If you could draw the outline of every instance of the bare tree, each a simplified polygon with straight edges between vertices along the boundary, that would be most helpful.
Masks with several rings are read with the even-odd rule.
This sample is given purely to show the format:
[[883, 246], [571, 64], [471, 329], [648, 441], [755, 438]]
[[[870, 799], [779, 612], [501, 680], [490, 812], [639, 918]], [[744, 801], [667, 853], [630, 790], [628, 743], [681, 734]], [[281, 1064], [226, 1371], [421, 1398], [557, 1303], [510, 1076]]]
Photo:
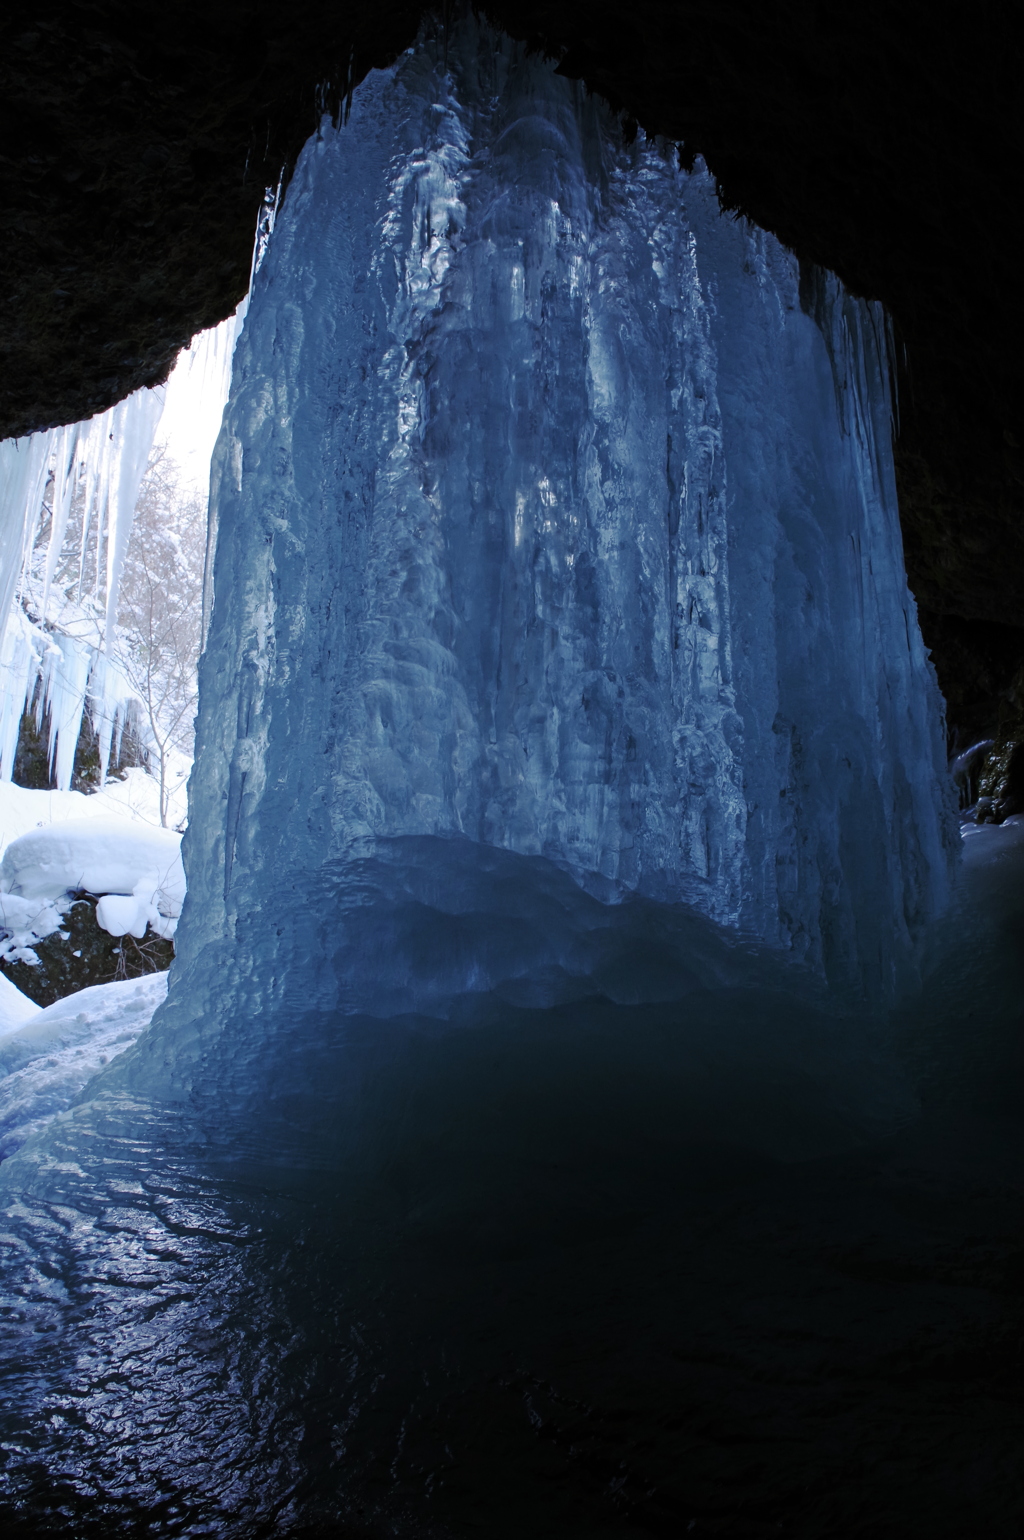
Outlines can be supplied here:
[[197, 694], [196, 672], [201, 642], [203, 572], [206, 541], [206, 498], [182, 485], [173, 462], [161, 448], [153, 453], [138, 501], [120, 593], [119, 662], [142, 703], [153, 772], [159, 781], [161, 822], [166, 826], [171, 792], [170, 761], [174, 751], [191, 758], [194, 740], [194, 717]]

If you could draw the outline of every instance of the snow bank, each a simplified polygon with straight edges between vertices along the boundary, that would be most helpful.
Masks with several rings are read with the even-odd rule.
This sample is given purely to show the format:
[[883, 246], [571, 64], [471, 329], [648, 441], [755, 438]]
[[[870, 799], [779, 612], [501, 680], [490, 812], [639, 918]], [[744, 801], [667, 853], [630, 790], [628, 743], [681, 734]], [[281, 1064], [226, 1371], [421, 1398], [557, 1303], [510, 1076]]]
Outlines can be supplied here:
[[[68, 890], [82, 888], [101, 895], [97, 919], [112, 935], [144, 935], [147, 922], [164, 938], [173, 936], [185, 889], [178, 834], [159, 827], [159, 787], [145, 771], [137, 768], [96, 794], [23, 788], [0, 780], [0, 931], [8, 933], [0, 943], [0, 955], [9, 960], [36, 962], [33, 944], [61, 928]], [[136, 979], [91, 986], [42, 1009], [0, 972], [0, 1159], [6, 1158], [76, 1098], [90, 1077], [135, 1040], [166, 993], [168, 975], [163, 972]]]
[[[123, 779], [109, 781], [100, 791], [88, 794], [72, 791], [30, 789], [0, 780], [0, 855], [10, 842], [32, 829], [72, 819], [115, 817], [159, 828], [159, 783], [143, 768], [128, 769]], [[171, 792], [170, 822], [176, 827], [184, 824], [187, 812], [187, 776], [190, 765], [183, 758], [175, 768], [175, 778], [182, 783]]]
[[18, 1031], [40, 1013], [41, 1008], [26, 996], [0, 972], [0, 1039], [8, 1033]]
[[981, 824], [965, 823], [961, 827], [965, 863], [972, 868], [1015, 860], [1024, 846], [1024, 815], [1013, 815], [1000, 824]]
[[113, 818], [70, 820], [28, 832], [8, 846], [0, 863], [0, 890], [27, 898], [60, 896], [66, 891], [83, 889], [96, 894], [131, 894], [141, 877], [153, 875], [168, 906], [163, 912], [178, 915], [184, 894], [184, 878], [180, 855], [180, 836], [172, 831], [152, 828]]
[[11, 915], [3, 923], [14, 931], [12, 921], [19, 917], [6, 895], [23, 901], [21, 919], [28, 920], [28, 907], [33, 900], [58, 901], [67, 893], [81, 890], [103, 896], [97, 908], [97, 921], [113, 935], [144, 935], [148, 923], [167, 940], [173, 935], [186, 891], [179, 834], [114, 817], [69, 820], [29, 831], [8, 845], [0, 865], [0, 908], [6, 902]]
[[[134, 979], [89, 987], [42, 1010], [27, 999], [0, 975], [0, 1159], [6, 1158], [22, 1145], [28, 1137], [69, 1106], [96, 1072], [137, 1039], [166, 995], [168, 974], [161, 972]], [[16, 1021], [17, 1012], [25, 1012], [21, 1021]]]

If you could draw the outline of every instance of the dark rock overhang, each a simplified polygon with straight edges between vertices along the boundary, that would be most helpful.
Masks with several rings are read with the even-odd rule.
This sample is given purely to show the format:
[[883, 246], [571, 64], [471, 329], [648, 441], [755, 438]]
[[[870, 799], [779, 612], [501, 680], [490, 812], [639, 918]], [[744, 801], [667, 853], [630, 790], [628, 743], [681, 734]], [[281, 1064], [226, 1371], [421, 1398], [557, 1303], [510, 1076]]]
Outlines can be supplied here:
[[[1018, 49], [1009, 8], [991, 3], [952, 13], [884, 0], [827, 6], [812, 0], [586, 0], [493, 0], [483, 9], [507, 30], [560, 60], [559, 69], [605, 96], [639, 131], [681, 140], [688, 156], [702, 154], [719, 180], [725, 204], [778, 234], [806, 263], [832, 267], [856, 292], [883, 300], [893, 316], [900, 370], [899, 476], [908, 567], [955, 716], [972, 699], [1004, 697], [1024, 654], [1024, 440], [1016, 201], [1022, 155]], [[4, 239], [1, 247], [0, 436], [89, 416], [141, 385], [158, 382], [189, 335], [229, 314], [246, 287], [254, 224], [264, 191], [292, 161], [325, 107], [335, 110], [355, 82], [411, 44], [426, 8], [419, 0], [382, 0], [368, 9], [317, 0], [170, 0], [156, 8], [121, 0], [67, 0], [43, 8], [20, 2], [8, 7], [0, 36]]]

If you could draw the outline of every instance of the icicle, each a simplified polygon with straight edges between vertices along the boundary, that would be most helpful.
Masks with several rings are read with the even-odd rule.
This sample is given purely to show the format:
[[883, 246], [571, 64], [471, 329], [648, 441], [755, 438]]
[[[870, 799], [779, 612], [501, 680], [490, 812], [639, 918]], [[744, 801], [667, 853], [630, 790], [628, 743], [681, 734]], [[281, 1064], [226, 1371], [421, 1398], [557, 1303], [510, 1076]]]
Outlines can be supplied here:
[[133, 709], [141, 703], [116, 662], [79, 637], [52, 635], [32, 623], [22, 610], [16, 608], [0, 648], [0, 780], [12, 778], [22, 717], [34, 700], [36, 729], [41, 729], [45, 715], [49, 715], [49, 761], [55, 786], [62, 791], [70, 788], [76, 750], [86, 709], [97, 738], [102, 780], [106, 777], [109, 762], [119, 754], [123, 730]]
[[118, 590], [135, 504], [163, 407], [164, 391], [140, 390], [104, 413], [85, 422], [0, 443], [0, 638], [9, 620], [17, 583], [36, 542], [47, 483], [53, 478], [52, 528], [43, 581], [43, 619], [76, 488], [84, 484], [83, 525], [79, 595], [83, 587], [90, 524], [95, 520], [97, 535], [96, 594], [105, 590], [105, 635], [111, 635], [116, 621]]
[[163, 406], [163, 392], [140, 392], [115, 406], [110, 413], [111, 422], [109, 443], [116, 448], [111, 455], [112, 471], [108, 485], [106, 515], [106, 612], [104, 625], [103, 650], [108, 651], [116, 626], [119, 588], [138, 495], [155, 436]]
[[34, 535], [39, 519], [53, 445], [53, 431], [18, 440], [0, 442], [0, 639], [1, 643], [22, 567], [29, 530]]
[[[96, 647], [109, 647], [116, 623], [118, 591], [139, 490], [163, 408], [164, 391], [142, 390], [88, 421], [0, 443], [0, 777], [9, 779], [13, 771], [21, 719], [40, 683], [36, 725], [50, 712], [50, 760], [58, 788], [69, 788], [86, 699], [94, 693], [104, 771], [114, 735], [119, 735], [132, 693], [116, 667], [98, 667]], [[83, 495], [78, 597], [83, 595], [91, 529], [96, 537], [95, 597], [104, 610], [102, 631], [81, 609], [74, 623], [94, 634], [56, 637], [33, 625], [15, 598], [20, 580], [29, 577], [47, 489], [52, 482], [51, 528], [39, 590], [32, 605], [46, 625], [52, 589], [76, 493]]]
[[46, 558], [41, 605], [41, 613], [44, 620], [47, 612], [51, 583], [63, 546], [76, 483], [78, 427], [74, 425], [61, 430], [55, 457], [51, 529]]
[[0, 779], [9, 780], [13, 771], [23, 714], [34, 693], [48, 645], [47, 637], [30, 622], [21, 610], [17, 609], [0, 642]]
[[233, 314], [218, 326], [196, 336], [188, 349], [183, 350], [167, 382], [165, 411], [160, 423], [159, 442], [165, 444], [182, 477], [207, 496], [209, 482], [210, 461], [228, 393], [234, 349], [248, 304], [247, 296]]
[[52, 776], [59, 790], [69, 790], [73, 772], [75, 752], [80, 734], [85, 705], [90, 667], [94, 651], [87, 644], [70, 637], [62, 637], [59, 645], [54, 643], [48, 651], [44, 685], [47, 708], [50, 720], [49, 761]]
[[85, 490], [84, 494], [81, 541], [79, 556], [79, 567], [76, 602], [80, 604], [82, 600], [92, 510], [95, 494], [96, 468], [86, 463], [84, 483]]
[[243, 313], [252, 291], [253, 282], [264, 260], [274, 228], [280, 205], [283, 183], [283, 173], [275, 188], [267, 187], [264, 194], [264, 199], [258, 216], [252, 256], [248, 294], [240, 309]]
[[[0, 443], [0, 745], [0, 778], [11, 778], [21, 719], [36, 693], [37, 727], [50, 710], [50, 760], [59, 788], [68, 788], [85, 705], [98, 735], [101, 766], [105, 776], [111, 752], [116, 754], [135, 695], [111, 654], [116, 634], [119, 592], [140, 487], [168, 399], [172, 402], [163, 437], [178, 435], [187, 445], [183, 472], [206, 492], [210, 459], [230, 381], [234, 348], [248, 304], [248, 294], [228, 320], [196, 337], [180, 357], [167, 387], [138, 392], [87, 421]], [[73, 510], [81, 509], [77, 583], [70, 621], [67, 609], [51, 614], [51, 601]], [[257, 269], [271, 237], [281, 186], [267, 193], [254, 244], [253, 273]], [[47, 487], [52, 486], [51, 524], [44, 558], [36, 550]], [[21, 578], [25, 603], [44, 629], [33, 625], [16, 596]]]
[[116, 663], [108, 654], [96, 653], [93, 657], [88, 686], [89, 713], [93, 728], [96, 733], [101, 772], [101, 782], [105, 780], [111, 758], [116, 759], [119, 754], [124, 727], [133, 705], [138, 703], [138, 698]]

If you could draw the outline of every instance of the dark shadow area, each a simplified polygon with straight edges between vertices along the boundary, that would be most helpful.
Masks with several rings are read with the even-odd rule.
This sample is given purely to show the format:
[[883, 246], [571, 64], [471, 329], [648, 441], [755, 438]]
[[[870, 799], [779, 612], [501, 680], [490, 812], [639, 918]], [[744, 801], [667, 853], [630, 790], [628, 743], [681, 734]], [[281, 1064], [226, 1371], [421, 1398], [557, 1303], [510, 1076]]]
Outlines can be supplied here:
[[[890, 1018], [872, 1022], [770, 970], [770, 961], [722, 947], [704, 921], [682, 927], [691, 966], [666, 985], [670, 945], [644, 920], [645, 946], [626, 920], [596, 996], [542, 970], [532, 988], [562, 993], [561, 1003], [515, 1003], [503, 985], [433, 1018], [336, 1014], [322, 970], [264, 1014], [258, 1041], [244, 990], [234, 1019], [201, 1052], [188, 1105], [139, 1099], [162, 1048], [143, 1039], [108, 1076], [108, 1096], [59, 1129], [49, 1147], [78, 1220], [73, 1258], [50, 1220], [45, 1175], [15, 1156], [9, 1174], [25, 1186], [13, 1234], [32, 1238], [34, 1276], [61, 1276], [71, 1308], [57, 1326], [56, 1295], [35, 1283], [34, 1314], [11, 1317], [15, 1395], [5, 1420], [14, 1521], [57, 1535], [430, 1537], [773, 1536], [1016, 1537], [1024, 1517], [1019, 1359], [1024, 1310], [1020, 831], [1008, 826], [974, 834], [959, 910], [935, 936], [929, 981]], [[381, 939], [402, 971], [465, 955], [423, 910], [385, 917]], [[47, 1395], [27, 1418], [24, 1388], [41, 1374]], [[496, 940], [490, 958], [500, 974], [520, 943]], [[647, 978], [654, 998], [626, 1000]], [[345, 956], [324, 965], [344, 980]]]

